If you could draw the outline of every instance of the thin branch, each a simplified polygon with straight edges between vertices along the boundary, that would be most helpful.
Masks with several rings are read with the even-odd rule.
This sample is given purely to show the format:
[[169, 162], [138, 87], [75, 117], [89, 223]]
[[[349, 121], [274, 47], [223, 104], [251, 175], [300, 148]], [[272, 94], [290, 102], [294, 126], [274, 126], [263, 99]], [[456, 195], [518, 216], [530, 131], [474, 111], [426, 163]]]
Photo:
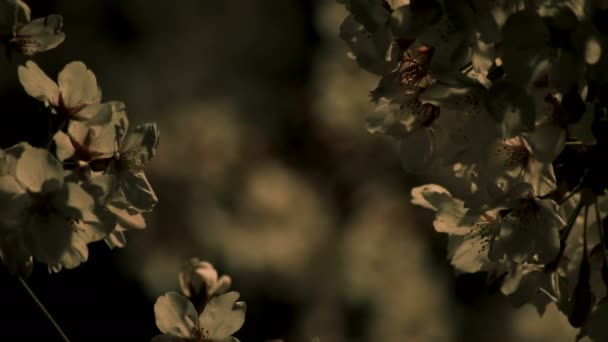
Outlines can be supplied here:
[[70, 342], [69, 338], [68, 338], [59, 325], [45, 307], [35, 294], [22, 277], [19, 276], [18, 278], [20, 282], [26, 290], [32, 299], [37, 305], [47, 318], [53, 325], [59, 334], [65, 342]]

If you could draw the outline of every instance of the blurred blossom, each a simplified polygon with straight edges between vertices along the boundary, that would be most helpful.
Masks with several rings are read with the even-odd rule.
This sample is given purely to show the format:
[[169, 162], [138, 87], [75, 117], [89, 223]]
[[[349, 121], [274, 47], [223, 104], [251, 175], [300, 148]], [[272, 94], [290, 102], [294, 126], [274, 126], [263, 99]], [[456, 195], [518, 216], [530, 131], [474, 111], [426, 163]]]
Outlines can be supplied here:
[[[368, 89], [373, 88], [378, 79], [371, 74], [361, 71], [356, 64], [345, 58], [349, 48], [338, 37], [339, 29], [336, 23], [340, 21], [347, 13], [343, 6], [330, 2], [321, 2], [318, 10], [317, 27], [324, 38], [322, 42], [323, 48], [319, 50], [316, 62], [313, 67], [314, 81], [313, 87], [315, 92], [314, 111], [324, 128], [344, 130], [352, 133], [364, 139], [369, 139], [364, 128], [364, 114], [372, 110], [372, 106], [368, 97], [362, 95], [368, 93]], [[352, 94], [361, 94], [361, 96], [352, 96]]]
[[[234, 105], [228, 101], [217, 101], [216, 103], [196, 102], [190, 102], [182, 104], [171, 110], [170, 120], [164, 119], [160, 124], [163, 128], [163, 142], [159, 147], [158, 157], [154, 163], [154, 167], [157, 172], [176, 178], [184, 178], [191, 181], [202, 182], [211, 187], [216, 187], [230, 180], [227, 179], [228, 173], [239, 165], [244, 145], [251, 143], [243, 123], [238, 117]], [[184, 160], [188, 160], [188, 164], [184, 165]]]
[[[201, 245], [217, 253], [221, 253], [229, 264], [237, 268], [274, 270], [284, 277], [300, 279], [319, 245], [323, 243], [329, 231], [329, 214], [321, 196], [310, 183], [289, 169], [276, 163], [258, 164], [247, 173], [241, 181], [241, 191], [232, 201], [230, 207], [223, 206], [204, 197], [193, 198], [194, 204], [198, 209], [192, 216], [194, 231]], [[195, 222], [204, 222], [204, 224], [195, 224]]]
[[395, 341], [451, 341], [452, 325], [459, 324], [451, 312], [452, 308], [446, 293], [443, 276], [434, 272], [428, 267], [429, 257], [427, 242], [419, 236], [413, 228], [414, 221], [408, 213], [410, 209], [400, 195], [396, 194], [383, 184], [371, 184], [360, 191], [357, 214], [351, 219], [342, 251], [344, 266], [344, 289], [349, 298], [354, 301], [365, 299], [371, 301], [374, 313], [370, 323], [370, 340]]

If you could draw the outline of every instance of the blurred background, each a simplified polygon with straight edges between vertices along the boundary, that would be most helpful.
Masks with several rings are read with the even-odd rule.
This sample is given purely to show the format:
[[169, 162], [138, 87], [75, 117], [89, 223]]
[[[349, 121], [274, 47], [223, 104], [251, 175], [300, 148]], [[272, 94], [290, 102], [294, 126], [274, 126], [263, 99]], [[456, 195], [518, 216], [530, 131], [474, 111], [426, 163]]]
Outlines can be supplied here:
[[[76, 269], [49, 276], [44, 266], [38, 264], [29, 283], [73, 341], [147, 341], [157, 333], [152, 305], [158, 296], [178, 288], [177, 275], [183, 262], [194, 256], [213, 263], [221, 274], [229, 274], [248, 307], [245, 326], [235, 336], [246, 342], [281, 338], [288, 342], [307, 342], [318, 336], [322, 342], [411, 341], [573, 341], [576, 333], [553, 306], [541, 318], [532, 307], [512, 308], [507, 300], [487, 287], [483, 275], [456, 276], [445, 259], [446, 238], [432, 229], [432, 213], [410, 205], [409, 188], [425, 181], [402, 173], [395, 144], [387, 138], [369, 135], [362, 118], [371, 108], [368, 95], [379, 79], [360, 69], [348, 55], [347, 45], [338, 39], [338, 29], [347, 12], [333, 0], [259, 0], [255, 1], [217, 0], [148, 1], [140, 0], [29, 0], [35, 18], [57, 12], [64, 17], [65, 42], [56, 49], [36, 56], [35, 60], [53, 79], [69, 61], [82, 60], [95, 72], [105, 100], [124, 100], [132, 124], [156, 121], [162, 135], [155, 159], [148, 165], [147, 174], [161, 202], [147, 218], [147, 230], [129, 233], [127, 248], [110, 251], [103, 242], [91, 245], [90, 261]], [[0, 329], [1, 341], [61, 340], [15, 279], [0, 275]], [[28, 137], [46, 134], [24, 113], [38, 105], [22, 91], [15, 68], [25, 61], [21, 56], [0, 59], [0, 97], [3, 122], [0, 133], [3, 148]]]

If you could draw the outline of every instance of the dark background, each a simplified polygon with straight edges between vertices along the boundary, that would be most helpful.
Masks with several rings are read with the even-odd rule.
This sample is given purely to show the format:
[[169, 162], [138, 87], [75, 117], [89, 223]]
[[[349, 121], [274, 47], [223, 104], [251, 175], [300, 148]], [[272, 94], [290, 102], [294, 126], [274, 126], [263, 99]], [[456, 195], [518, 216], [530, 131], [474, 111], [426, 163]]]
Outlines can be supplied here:
[[[177, 289], [177, 276], [181, 263], [194, 256], [212, 262], [220, 273], [232, 275], [233, 287], [247, 303], [246, 324], [236, 335], [244, 342], [276, 338], [306, 342], [317, 335], [324, 342], [357, 341], [572, 341], [575, 333], [552, 307], [542, 320], [531, 307], [515, 311], [500, 294], [489, 294], [482, 275], [456, 277], [445, 258], [445, 237], [432, 231], [432, 213], [409, 206], [409, 188], [425, 180], [409, 177], [401, 171], [394, 142], [366, 133], [363, 117], [371, 108], [368, 95], [378, 78], [363, 71], [347, 55], [346, 45], [337, 38], [338, 28], [347, 12], [333, 1], [211, 0], [154, 1], [132, 0], [28, 1], [34, 18], [54, 13], [63, 14], [66, 39], [57, 49], [35, 56], [35, 60], [53, 79], [66, 63], [79, 59], [95, 72], [105, 100], [124, 100], [132, 125], [155, 120], [161, 131], [159, 150], [146, 171], [161, 203], [149, 216], [146, 231], [130, 232], [126, 249], [111, 251], [102, 243], [91, 244], [89, 261], [76, 269], [49, 275], [44, 265], [37, 264], [29, 282], [72, 341], [147, 341], [157, 333], [152, 305], [159, 295]], [[3, 149], [23, 139], [35, 143], [45, 135], [47, 117], [38, 103], [23, 92], [15, 70], [25, 59], [15, 55], [0, 60], [1, 141]], [[61, 340], [16, 280], [0, 273], [0, 341]]]

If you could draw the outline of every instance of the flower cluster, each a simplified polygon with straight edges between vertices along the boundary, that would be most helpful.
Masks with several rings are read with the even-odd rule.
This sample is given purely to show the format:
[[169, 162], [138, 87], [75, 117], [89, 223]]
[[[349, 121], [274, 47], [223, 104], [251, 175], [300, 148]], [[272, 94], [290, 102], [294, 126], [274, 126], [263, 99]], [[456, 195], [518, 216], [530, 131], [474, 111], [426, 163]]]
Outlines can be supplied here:
[[[124, 104], [118, 101], [102, 102], [100, 89], [95, 76], [81, 61], [71, 62], [59, 73], [57, 82], [48, 77], [33, 61], [29, 60], [18, 68], [19, 79], [26, 93], [42, 103], [50, 118], [48, 130], [50, 134], [44, 146], [37, 146], [24, 141], [0, 151], [0, 254], [3, 263], [12, 273], [27, 276], [31, 271], [34, 260], [47, 264], [51, 271], [74, 268], [88, 259], [88, 243], [104, 240], [112, 247], [122, 247], [125, 243], [124, 232], [129, 229], [144, 229], [145, 223], [143, 213], [151, 211], [158, 201], [143, 171], [144, 166], [154, 155], [159, 136], [156, 124], [150, 123], [134, 127], [129, 126]], [[63, 41], [64, 35], [60, 31], [62, 20], [60, 16], [55, 15], [30, 21], [30, 8], [20, 0], [0, 2], [10, 16], [12, 35], [6, 42], [13, 44], [26, 56], [53, 48]]]
[[154, 307], [157, 326], [162, 333], [151, 340], [155, 342], [168, 341], [217, 342], [238, 342], [239, 340], [231, 335], [238, 331], [245, 322], [246, 303], [238, 300], [240, 293], [233, 291], [227, 292], [231, 284], [231, 277], [224, 275], [218, 278], [218, 273], [210, 263], [193, 258], [184, 265], [179, 275], [181, 294], [176, 292], [169, 292], [158, 298]]
[[581, 327], [581, 335], [600, 341], [608, 339], [608, 330], [600, 323], [607, 318], [608, 257], [607, 170], [603, 158], [608, 152], [608, 60], [607, 11], [604, 2], [534, 0], [500, 1], [427, 0], [342, 0], [350, 14], [340, 26], [340, 34], [360, 67], [380, 77], [378, 86], [370, 93], [374, 109], [367, 119], [369, 132], [388, 135], [399, 142], [401, 160], [405, 171], [427, 178], [430, 183], [412, 189], [412, 203], [435, 211], [434, 229], [448, 235], [448, 257], [458, 272], [484, 272], [518, 305], [533, 303], [541, 314], [552, 301], [567, 316], [574, 327]]

